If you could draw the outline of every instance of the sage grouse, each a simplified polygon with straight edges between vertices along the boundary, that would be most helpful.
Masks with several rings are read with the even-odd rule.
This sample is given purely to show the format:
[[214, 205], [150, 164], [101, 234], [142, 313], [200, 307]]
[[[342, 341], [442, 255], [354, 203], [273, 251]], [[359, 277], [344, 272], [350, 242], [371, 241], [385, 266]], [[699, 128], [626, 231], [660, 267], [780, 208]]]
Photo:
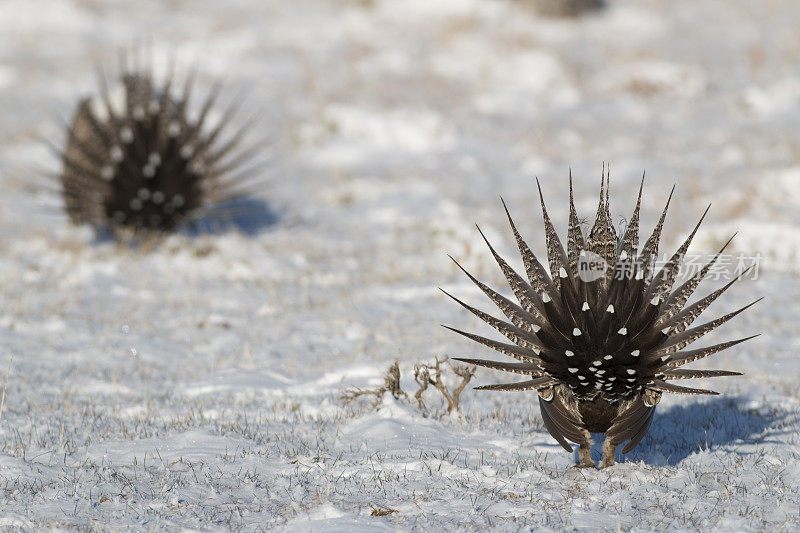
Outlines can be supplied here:
[[193, 220], [210, 204], [230, 200], [248, 192], [247, 180], [253, 177], [254, 168], [243, 168], [258, 154], [257, 145], [242, 146], [250, 123], [228, 133], [229, 124], [236, 110], [236, 103], [226, 108], [217, 120], [212, 120], [213, 108], [219, 92], [219, 85], [213, 88], [193, 116], [189, 109], [193, 88], [193, 75], [181, 84], [174, 82], [172, 72], [158, 85], [149, 69], [136, 68], [129, 70], [123, 65], [120, 83], [122, 99], [114, 99], [101, 73], [101, 94], [99, 99], [84, 98], [79, 103], [69, 130], [66, 147], [60, 155], [64, 166], [60, 178], [67, 213], [74, 224], [86, 223], [97, 229], [108, 229], [116, 238], [166, 233]]
[[621, 240], [611, 223], [608, 186], [604, 176], [596, 219], [587, 237], [583, 235], [574, 206], [570, 175], [570, 211], [566, 252], [548, 216], [539, 186], [550, 276], [520, 235], [506, 207], [506, 214], [521, 255], [528, 280], [523, 279], [486, 241], [519, 303], [500, 295], [455, 263], [498, 307], [509, 321], [501, 320], [475, 308], [445, 292], [450, 297], [512, 341], [504, 343], [449, 327], [453, 331], [520, 361], [516, 363], [457, 358], [461, 361], [529, 376], [527, 381], [478, 387], [485, 390], [518, 391], [535, 389], [538, 393], [542, 419], [549, 433], [568, 451], [572, 451], [568, 441], [579, 444], [580, 467], [592, 467], [590, 433], [605, 433], [601, 468], [614, 464], [616, 447], [627, 440], [623, 454], [634, 448], [646, 434], [662, 393], [718, 394], [712, 391], [675, 385], [671, 380], [742, 375], [738, 372], [719, 370], [694, 370], [678, 368], [752, 338], [748, 337], [697, 349], [683, 349], [757, 302], [696, 327], [687, 327], [742, 275], [687, 307], [688, 299], [719, 257], [719, 253], [697, 273], [673, 290], [680, 264], [707, 210], [687, 239], [654, 276], [654, 265], [669, 199], [653, 232], [639, 252], [638, 233], [643, 176], [635, 209]]

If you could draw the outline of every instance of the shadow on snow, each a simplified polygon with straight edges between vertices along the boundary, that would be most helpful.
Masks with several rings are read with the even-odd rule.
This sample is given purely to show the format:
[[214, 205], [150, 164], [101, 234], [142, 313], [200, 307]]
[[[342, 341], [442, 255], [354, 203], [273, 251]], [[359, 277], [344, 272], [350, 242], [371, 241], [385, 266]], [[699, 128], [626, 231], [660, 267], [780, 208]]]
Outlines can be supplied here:
[[[200, 217], [179, 227], [176, 232], [189, 237], [197, 237], [203, 235], [214, 235], [224, 233], [228, 231], [238, 231], [250, 237], [255, 236], [263, 230], [272, 226], [278, 222], [280, 216], [265, 201], [255, 198], [243, 198], [214, 204], [205, 209]], [[114, 237], [107, 227], [97, 227], [95, 231], [94, 242], [100, 244], [115, 241]], [[133, 247], [138, 247], [144, 241], [136, 236], [131, 236], [126, 244]]]
[[257, 198], [242, 198], [215, 204], [209, 207], [200, 218], [193, 222], [190, 227], [185, 229], [184, 233], [193, 236], [204, 234], [215, 234], [233, 230], [237, 230], [251, 237], [278, 222], [278, 214], [264, 201]]
[[[616, 449], [616, 463], [642, 461], [652, 466], [676, 465], [693, 453], [721, 448], [737, 443], [748, 444], [764, 444], [775, 441], [777, 436], [783, 431], [779, 428], [789, 422], [787, 413], [752, 409], [747, 406], [749, 399], [733, 397], [714, 397], [706, 401], [658, 407], [648, 433], [638, 446], [626, 454], [621, 453], [624, 443]], [[598, 464], [602, 456], [603, 434], [593, 434], [592, 459]], [[579, 460], [576, 446], [573, 453], [576, 464]], [[734, 453], [750, 453], [731, 448]]]
[[[619, 452], [623, 446], [618, 447], [617, 461], [641, 461], [653, 465], [675, 465], [692, 454], [701, 451], [722, 448], [738, 442], [746, 444], [764, 444], [774, 440], [779, 430], [780, 423], [785, 422], [788, 414], [748, 408], [749, 399], [738, 397], [715, 397], [703, 402], [691, 402], [683, 405], [678, 404], [657, 410], [648, 434], [635, 449], [624, 455]], [[736, 453], [749, 453], [732, 449]]]

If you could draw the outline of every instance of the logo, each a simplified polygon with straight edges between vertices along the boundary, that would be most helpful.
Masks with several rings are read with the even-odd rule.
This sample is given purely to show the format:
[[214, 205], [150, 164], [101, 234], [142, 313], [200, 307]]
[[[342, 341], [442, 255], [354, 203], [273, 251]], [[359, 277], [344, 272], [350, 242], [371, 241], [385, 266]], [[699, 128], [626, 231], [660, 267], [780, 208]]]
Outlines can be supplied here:
[[578, 260], [578, 275], [581, 280], [588, 283], [598, 280], [604, 277], [609, 267], [606, 261], [599, 255], [591, 251], [581, 250]]

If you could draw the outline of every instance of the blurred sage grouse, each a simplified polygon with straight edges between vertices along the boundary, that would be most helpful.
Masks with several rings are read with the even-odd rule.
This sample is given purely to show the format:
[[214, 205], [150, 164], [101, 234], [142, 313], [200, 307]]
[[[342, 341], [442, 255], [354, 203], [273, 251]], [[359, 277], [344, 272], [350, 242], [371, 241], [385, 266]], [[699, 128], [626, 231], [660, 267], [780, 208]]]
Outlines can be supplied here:
[[689, 325], [744, 273], [718, 290], [686, 307], [687, 300], [718, 258], [719, 254], [689, 279], [673, 289], [681, 262], [705, 214], [686, 240], [655, 276], [653, 267], [669, 199], [651, 236], [639, 252], [638, 226], [642, 187], [629, 224], [620, 240], [610, 220], [608, 186], [604, 177], [596, 219], [587, 237], [583, 235], [573, 202], [570, 176], [570, 210], [567, 247], [563, 247], [550, 220], [540, 191], [550, 275], [545, 270], [518, 232], [506, 208], [506, 212], [529, 279], [525, 280], [488, 245], [519, 303], [507, 299], [459, 267], [500, 309], [508, 321], [493, 317], [447, 294], [510, 340], [509, 344], [451, 328], [457, 333], [520, 361], [512, 363], [475, 359], [457, 359], [464, 362], [526, 375], [529, 380], [506, 384], [483, 386], [478, 389], [509, 391], [537, 390], [542, 419], [549, 433], [568, 451], [572, 451], [568, 441], [579, 444], [580, 466], [592, 466], [590, 433], [605, 433], [601, 468], [614, 464], [616, 446], [629, 440], [622, 453], [632, 450], [646, 434], [662, 393], [718, 394], [712, 391], [675, 385], [671, 380], [739, 375], [732, 371], [683, 369], [679, 367], [735, 345], [751, 337], [691, 350], [683, 349], [755, 303], [691, 329]]
[[176, 88], [172, 72], [157, 86], [149, 69], [128, 70], [123, 66], [119, 94], [111, 93], [101, 73], [101, 94], [99, 99], [86, 98], [80, 101], [69, 129], [66, 147], [61, 154], [63, 169], [60, 177], [66, 210], [72, 222], [109, 230], [117, 238], [162, 234], [194, 220], [210, 205], [230, 200], [249, 193], [253, 183], [247, 183], [256, 173], [257, 167], [243, 168], [258, 155], [258, 144], [242, 146], [251, 122], [232, 132], [227, 131], [236, 109], [236, 101], [212, 121], [214, 105], [219, 93], [219, 84], [213, 88], [193, 115], [190, 111], [190, 99], [193, 87], [193, 75]]
[[521, 0], [521, 3], [534, 9], [539, 14], [551, 17], [576, 17], [588, 12], [597, 11], [606, 6], [604, 0]]

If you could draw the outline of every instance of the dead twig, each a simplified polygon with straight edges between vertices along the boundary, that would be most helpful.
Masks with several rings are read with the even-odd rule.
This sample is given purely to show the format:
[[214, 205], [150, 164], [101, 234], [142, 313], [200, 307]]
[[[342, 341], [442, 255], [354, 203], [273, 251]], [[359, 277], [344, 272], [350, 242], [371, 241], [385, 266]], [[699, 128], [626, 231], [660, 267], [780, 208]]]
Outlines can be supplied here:
[[400, 373], [398, 361], [396, 359], [389, 367], [384, 375], [384, 385], [371, 389], [362, 389], [355, 387], [348, 388], [341, 394], [339, 398], [345, 406], [355, 401], [358, 397], [372, 395], [376, 397], [373, 403], [373, 408], [381, 404], [383, 400], [383, 395], [388, 391], [397, 399], [403, 398], [408, 400], [408, 396], [402, 389], [400, 385]]
[[[448, 413], [452, 413], [458, 410], [459, 405], [460, 395], [463, 391], [476, 372], [476, 366], [454, 365], [448, 358], [440, 359], [437, 358], [432, 366], [427, 364], [417, 365], [415, 368], [415, 379], [420, 386], [415, 396], [423, 412], [428, 412], [422, 399], [422, 395], [428, 387], [428, 385], [432, 385], [440, 392], [447, 402], [447, 409]], [[462, 379], [450, 392], [442, 377], [442, 365], [447, 361], [449, 366], [455, 375]]]
[[396, 399], [403, 398], [408, 399], [407, 394], [401, 389], [400, 382], [400, 373], [398, 361], [396, 359], [384, 375], [384, 387], [385, 391], [391, 392]]
[[[435, 386], [444, 397], [448, 404], [447, 408], [449, 413], [457, 411], [461, 393], [472, 378], [476, 371], [476, 367], [468, 367], [464, 365], [454, 365], [447, 359], [441, 361], [437, 359], [434, 369], [435, 371]], [[441, 365], [447, 361], [450, 367], [455, 374], [461, 378], [461, 382], [450, 392], [447, 388], [441, 376]]]
[[428, 414], [428, 410], [422, 398], [423, 393], [427, 390], [428, 386], [431, 382], [429, 368], [426, 364], [416, 364], [414, 370], [414, 376], [415, 380], [420, 387], [414, 395], [415, 398], [418, 403], [418, 408], [426, 415]]
[[369, 504], [372, 509], [370, 514], [377, 517], [390, 515], [399, 512], [395, 509], [387, 508], [379, 508]]

